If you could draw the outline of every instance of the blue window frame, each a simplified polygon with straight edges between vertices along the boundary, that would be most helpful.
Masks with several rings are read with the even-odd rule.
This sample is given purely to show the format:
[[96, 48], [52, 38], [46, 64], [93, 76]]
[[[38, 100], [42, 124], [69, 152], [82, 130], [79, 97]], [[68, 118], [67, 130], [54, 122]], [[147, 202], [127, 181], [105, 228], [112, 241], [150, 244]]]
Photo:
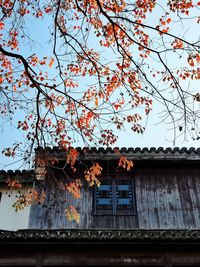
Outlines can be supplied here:
[[101, 184], [99, 188], [95, 188], [94, 205], [94, 213], [97, 215], [135, 215], [136, 213], [135, 196], [134, 188], [133, 179], [129, 178], [115, 178], [111, 179], [101, 179]]

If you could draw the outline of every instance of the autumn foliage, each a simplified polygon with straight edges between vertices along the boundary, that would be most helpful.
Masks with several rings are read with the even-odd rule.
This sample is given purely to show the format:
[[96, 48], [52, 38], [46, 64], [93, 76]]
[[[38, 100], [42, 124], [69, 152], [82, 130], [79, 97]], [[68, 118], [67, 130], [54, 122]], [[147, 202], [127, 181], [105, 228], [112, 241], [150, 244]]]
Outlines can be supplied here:
[[[14, 118], [16, 128], [23, 133], [25, 140], [21, 144], [18, 139], [12, 147], [7, 147], [2, 151], [5, 156], [12, 157], [22, 155], [26, 162], [32, 162], [32, 155], [36, 147], [56, 146], [66, 151], [66, 163], [76, 172], [74, 165], [78, 157], [77, 151], [72, 148], [80, 138], [85, 146], [95, 145], [112, 146], [116, 143], [119, 130], [128, 129], [134, 133], [144, 133], [146, 117], [150, 115], [155, 101], [160, 102], [163, 107], [162, 121], [173, 124], [176, 139], [180, 135], [189, 133], [194, 139], [199, 138], [198, 124], [199, 114], [199, 88], [196, 84], [200, 78], [200, 45], [199, 41], [200, 19], [200, 2], [193, 0], [170, 0], [166, 1], [152, 0], [90, 0], [52, 0], [48, 1], [12, 0], [0, 0], [0, 112], [3, 125]], [[101, 167], [95, 161], [85, 174], [85, 178], [90, 185], [99, 184], [97, 176], [101, 173]], [[77, 176], [77, 180], [66, 184], [65, 188], [78, 198], [80, 194], [81, 184]], [[118, 163], [122, 167], [128, 169], [132, 168], [132, 163], [122, 157]], [[68, 217], [72, 208], [67, 211]], [[41, 35], [33, 30], [41, 31]]]

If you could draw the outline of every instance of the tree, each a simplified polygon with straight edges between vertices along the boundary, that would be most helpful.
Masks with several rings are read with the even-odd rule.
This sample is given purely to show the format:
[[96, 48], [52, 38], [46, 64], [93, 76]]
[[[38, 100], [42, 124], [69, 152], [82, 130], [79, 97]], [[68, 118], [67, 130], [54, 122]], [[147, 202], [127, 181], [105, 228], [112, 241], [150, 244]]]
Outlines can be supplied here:
[[[170, 0], [166, 1], [146, 0], [137, 0], [133, 1], [125, 0], [45, 0], [41, 1], [23, 0], [1, 0], [0, 39], [1, 74], [0, 79], [1, 91], [1, 116], [6, 120], [16, 116], [17, 111], [22, 113], [17, 123], [20, 131], [24, 131], [27, 144], [23, 157], [26, 161], [30, 160], [35, 147], [42, 146], [55, 145], [66, 150], [69, 155], [69, 162], [73, 163], [77, 156], [75, 150], [71, 149], [77, 138], [81, 138], [86, 145], [94, 144], [106, 146], [113, 145], [117, 139], [116, 129], [128, 128], [137, 133], [142, 133], [145, 128], [142, 124], [145, 117], [151, 112], [153, 101], [159, 101], [163, 106], [163, 121], [170, 121], [173, 125], [175, 138], [180, 134], [190, 134], [194, 138], [198, 138], [199, 131], [198, 126], [200, 94], [196, 83], [200, 78], [200, 43], [198, 34], [200, 19], [199, 15], [200, 2], [192, 0]], [[45, 51], [38, 51], [39, 44], [43, 38], [31, 30], [33, 22], [42, 28], [47, 41]], [[3, 150], [4, 155], [13, 157], [17, 152], [22, 150], [20, 142], [16, 142], [13, 146]], [[195, 35], [190, 33], [196, 31]]]

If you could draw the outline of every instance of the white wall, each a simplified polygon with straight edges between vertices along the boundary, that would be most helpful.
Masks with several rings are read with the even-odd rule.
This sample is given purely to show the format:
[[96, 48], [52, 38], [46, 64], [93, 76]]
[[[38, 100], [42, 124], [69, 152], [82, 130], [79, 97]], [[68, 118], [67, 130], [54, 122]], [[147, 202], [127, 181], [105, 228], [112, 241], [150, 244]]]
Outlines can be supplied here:
[[[0, 229], [6, 230], [10, 230], [27, 229], [28, 227], [28, 223], [30, 208], [30, 206], [25, 208], [26, 209], [16, 212], [12, 205], [16, 200], [16, 192], [12, 191], [7, 188], [0, 188], [0, 192], [2, 192], [2, 196], [0, 202]], [[10, 193], [10, 197], [8, 196]], [[8, 194], [5, 193], [7, 192]]]

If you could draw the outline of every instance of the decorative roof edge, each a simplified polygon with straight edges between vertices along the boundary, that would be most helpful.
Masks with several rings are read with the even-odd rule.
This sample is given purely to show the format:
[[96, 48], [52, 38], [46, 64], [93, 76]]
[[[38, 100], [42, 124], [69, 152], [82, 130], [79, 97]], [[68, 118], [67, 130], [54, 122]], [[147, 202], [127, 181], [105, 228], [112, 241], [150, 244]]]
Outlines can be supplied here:
[[[190, 147], [191, 148], [181, 147], [182, 148], [177, 147], [171, 148], [173, 147], [166, 147], [168, 148], [161, 147], [155, 148], [157, 147], [149, 147], [151, 148], [146, 147], [140, 148], [142, 147], [120, 147], [122, 148], [116, 147], [113, 148], [109, 147], [106, 148], [102, 147], [85, 147], [81, 148], [81, 147], [74, 148], [80, 152], [85, 150], [86, 152], [90, 153], [94, 152], [98, 153], [102, 152], [104, 153], [111, 152], [115, 153], [116, 149], [117, 150], [121, 153], [127, 153], [131, 152], [136, 153], [140, 152], [141, 153], [149, 152], [149, 153], [153, 152], [158, 153], [162, 152], [165, 153], [173, 153], [177, 152], [182, 153], [189, 153], [193, 152], [199, 154], [200, 152], [200, 148]], [[59, 152], [64, 151], [58, 147], [46, 147], [45, 149], [41, 147], [39, 147], [35, 149], [37, 150], [45, 150], [51, 152]]]
[[[200, 148], [193, 148], [195, 147], [188, 148], [184, 147], [180, 148], [179, 147], [171, 148], [170, 147], [166, 148], [161, 147], [157, 148], [153, 147], [149, 148], [146, 147], [142, 148], [137, 147], [133, 148], [134, 147], [125, 148], [127, 147], [117, 148], [119, 147], [114, 148], [108, 147], [109, 148], [98, 147], [100, 148], [94, 147], [77, 147], [76, 149], [80, 154], [80, 158], [84, 160], [94, 160], [98, 159], [101, 160], [117, 159], [120, 155], [124, 155], [128, 158], [135, 160], [196, 160], [200, 160]], [[45, 152], [58, 158], [59, 159], [65, 158], [65, 151], [56, 147], [51, 148], [49, 147], [44, 148], [38, 147], [36, 150], [36, 154]]]
[[0, 241], [6, 242], [15, 241], [49, 241], [53, 240], [60, 241], [68, 241], [72, 240], [76, 241], [93, 241], [119, 240], [126, 241], [160, 241], [164, 240], [173, 241], [200, 241], [200, 229], [192, 230], [118, 230], [114, 229], [106, 230], [80, 230], [73, 229], [69, 230], [28, 230], [8, 231], [0, 230]]

